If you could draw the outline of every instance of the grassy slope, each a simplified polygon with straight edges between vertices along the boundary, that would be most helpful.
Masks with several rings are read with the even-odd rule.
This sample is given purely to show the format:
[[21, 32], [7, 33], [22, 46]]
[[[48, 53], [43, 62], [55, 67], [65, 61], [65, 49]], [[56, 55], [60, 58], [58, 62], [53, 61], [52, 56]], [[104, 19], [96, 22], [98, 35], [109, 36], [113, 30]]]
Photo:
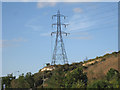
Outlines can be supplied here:
[[[113, 68], [117, 70], [118, 70], [118, 55], [116, 54], [112, 55], [114, 54], [111, 54], [104, 57], [104, 59], [106, 61], [101, 61], [93, 65], [88, 66], [88, 68], [83, 70], [85, 71], [83, 72], [87, 72], [88, 80], [91, 81], [95, 79], [103, 79], [108, 71], [109, 70], [111, 69], [109, 68]], [[102, 58], [99, 59], [102, 60], [103, 60], [103, 56]], [[99, 60], [97, 59], [96, 59], [94, 60]], [[120, 53], [119, 54], [120, 56]]]
[[[114, 68], [114, 69], [118, 70], [118, 55], [120, 55], [120, 51], [119, 53], [106, 54], [106, 55], [100, 57], [94, 58], [96, 59], [91, 59], [87, 61], [84, 63], [82, 64], [86, 64], [86, 66], [88, 68], [84, 68], [83, 71], [86, 72], [87, 72], [88, 81], [91, 82], [93, 82], [91, 81], [98, 79], [96, 80], [100, 79], [104, 79], [106, 74], [110, 68]], [[68, 66], [70, 68], [74, 67], [74, 69], [76, 68], [81, 66], [81, 63], [74, 63]], [[39, 73], [34, 74], [34, 77], [38, 77], [36, 79], [40, 78], [41, 77], [42, 79], [41, 75], [42, 77], [42, 73], [40, 70]], [[87, 65], [87, 63], [94, 62], [92, 61], [97, 61], [97, 63], [93, 64], [91, 64]], [[46, 73], [45, 76], [50, 78], [49, 75], [46, 75], [50, 73]], [[61, 67], [65, 66], [64, 65], [60, 65], [60, 66]], [[72, 70], [68, 70], [71, 72], [73, 69]], [[55, 65], [58, 67], [59, 65]], [[53, 72], [52, 70], [51, 74]], [[63, 69], [62, 71], [64, 71]], [[41, 88], [41, 85], [40, 86]]]

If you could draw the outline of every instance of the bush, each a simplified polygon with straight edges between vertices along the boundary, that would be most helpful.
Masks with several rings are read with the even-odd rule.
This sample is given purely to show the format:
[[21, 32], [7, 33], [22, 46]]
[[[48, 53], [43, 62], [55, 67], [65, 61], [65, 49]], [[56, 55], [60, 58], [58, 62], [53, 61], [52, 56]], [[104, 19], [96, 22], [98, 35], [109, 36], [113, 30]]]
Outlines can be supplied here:
[[114, 78], [118, 79], [119, 75], [119, 72], [116, 70], [112, 68], [108, 71], [106, 78], [108, 79], [106, 80], [110, 80]]
[[94, 64], [98, 63], [98, 60], [97, 62], [96, 60]]
[[112, 85], [113, 88], [119, 88], [119, 83], [120, 85], [119, 81], [114, 78], [115, 79], [113, 79], [109, 81], [110, 85]]
[[13, 80], [12, 79], [11, 86], [13, 88], [30, 88], [30, 85], [25, 78], [23, 74], [20, 76], [18, 77], [20, 78]]
[[50, 63], [46, 63], [46, 66], [50, 66]]
[[85, 88], [85, 84], [81, 81], [78, 80], [77, 82], [72, 84], [72, 88]]
[[105, 61], [106, 59], [105, 58], [100, 61]]
[[94, 65], [96, 63], [92, 63], [89, 65]]
[[119, 52], [112, 52], [113, 55], [115, 55]]
[[97, 56], [95, 59], [99, 59], [100, 57]]
[[[63, 71], [65, 67], [64, 66], [60, 67], [62, 66], [59, 67], [53, 71], [52, 70], [52, 74], [50, 78], [48, 78], [48, 80], [46, 82], [48, 86], [46, 87], [49, 88], [63, 88], [64, 86], [64, 80], [63, 82], [65, 75], [64, 77], [64, 72]], [[66, 66], [66, 68], [67, 68], [67, 67]]]
[[84, 70], [85, 69], [89, 68], [87, 66], [83, 66]]
[[[65, 87], [68, 88], [73, 87], [71, 86], [75, 84], [76, 83], [80, 83], [78, 82], [80, 81], [85, 84], [86, 86], [87, 82], [87, 79], [88, 81], [86, 74], [84, 73], [83, 72], [82, 68], [77, 68], [71, 72], [69, 72], [65, 78]], [[79, 80], [79, 81], [78, 81], [78, 80]]]
[[2, 77], [2, 87], [4, 83], [6, 87], [6, 88], [10, 88], [11, 87], [10, 83], [11, 85], [11, 81], [15, 79], [16, 77], [12, 75], [14, 74], [9, 74], [5, 77]]
[[108, 53], [103, 56], [104, 57], [109, 57], [111, 54]]
[[107, 81], [103, 80], [99, 80], [95, 81], [88, 85], [87, 88], [112, 88], [112, 84], [111, 86], [110, 83]]

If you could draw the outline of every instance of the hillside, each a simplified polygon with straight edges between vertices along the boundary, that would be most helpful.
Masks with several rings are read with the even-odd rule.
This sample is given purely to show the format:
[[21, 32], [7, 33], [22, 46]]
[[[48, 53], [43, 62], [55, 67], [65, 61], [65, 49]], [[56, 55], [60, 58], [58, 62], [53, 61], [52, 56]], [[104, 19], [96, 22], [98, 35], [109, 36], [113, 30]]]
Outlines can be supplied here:
[[[64, 72], [71, 72], [77, 68], [79, 67], [83, 67], [83, 72], [86, 72], [87, 73], [88, 81], [91, 82], [94, 80], [99, 80], [105, 78], [105, 76], [110, 69], [113, 68], [117, 70], [118, 70], [118, 55], [120, 55], [120, 51], [118, 54], [118, 52], [114, 52], [111, 54], [107, 54], [103, 56], [100, 57], [96, 57], [95, 59], [90, 59], [87, 61], [78, 63], [74, 63], [69, 65], [59, 65], [53, 66], [57, 69], [56, 70], [58, 69], [59, 73], [61, 69], [63, 73]], [[49, 79], [47, 78], [48, 79], [44, 82], [47, 82], [43, 85], [45, 85], [45, 87], [47, 87], [49, 83]], [[51, 71], [51, 75], [52, 73], [52, 72], [55, 70]], [[49, 70], [48, 72], [50, 73]], [[41, 70], [40, 71], [41, 73]]]
[[90, 62], [96, 61], [94, 63], [96, 64], [89, 63], [91, 64], [87, 65], [87, 63], [85, 63], [87, 67], [88, 66], [88, 68], [83, 70], [85, 71], [83, 72], [87, 72], [88, 80], [90, 81], [94, 79], [100, 79], [104, 78], [106, 74], [108, 71], [109, 70], [111, 69], [109, 68], [113, 68], [117, 70], [118, 70], [118, 55], [120, 55], [120, 53], [117, 53], [115, 52], [111, 54], [107, 54], [102, 57], [99, 57], [99, 58], [92, 61]]
[[[78, 63], [67, 64], [63, 65], [49, 65], [49, 64], [45, 67], [44, 68], [39, 70], [39, 72], [32, 75], [30, 72], [25, 75], [24, 74], [20, 75], [18, 79], [14, 79], [16, 78], [14, 76], [12, 80], [11, 80], [8, 79], [12, 77], [12, 75], [3, 78], [3, 83], [5, 83], [8, 85], [8, 88], [40, 88], [44, 87], [49, 88], [64, 88], [68, 87], [68, 88], [72, 87], [76, 88], [77, 87], [87, 87], [94, 81], [99, 80], [103, 80], [99, 82], [102, 82], [107, 83], [109, 85], [108, 83], [112, 83], [113, 81], [108, 81], [108, 79], [106, 79], [106, 75], [110, 76], [109, 75], [108, 72], [112, 72], [112, 73], [120, 71], [118, 69], [118, 56], [120, 56], [120, 51], [118, 52], [114, 52], [111, 54], [107, 54], [103, 56], [97, 57], [94, 59], [90, 59], [87, 61], [82, 62]], [[114, 79], [113, 78], [114, 82], [114, 83], [118, 83], [116, 81], [118, 80]], [[6, 83], [6, 80], [8, 80], [9, 80], [9, 83], [8, 82]], [[109, 86], [109, 87], [113, 87], [113, 86]], [[119, 87], [117, 86], [115, 86], [115, 87]], [[116, 78], [116, 76], [114, 77]], [[44, 83], [43, 81], [44, 79]], [[114, 69], [111, 69], [112, 68]], [[110, 71], [111, 70], [113, 71]], [[106, 81], [103, 81], [104, 80]], [[76, 86], [77, 85], [79, 86]]]

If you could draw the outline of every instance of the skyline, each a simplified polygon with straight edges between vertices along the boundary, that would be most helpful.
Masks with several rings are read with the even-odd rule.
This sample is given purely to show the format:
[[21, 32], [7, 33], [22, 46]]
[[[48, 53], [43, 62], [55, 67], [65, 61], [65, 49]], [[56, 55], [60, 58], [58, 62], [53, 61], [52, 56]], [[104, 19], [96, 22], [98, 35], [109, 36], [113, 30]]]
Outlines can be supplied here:
[[59, 9], [62, 15], [68, 16], [66, 21], [64, 22], [71, 24], [65, 29], [62, 28], [62, 31], [66, 31], [66, 32], [71, 34], [67, 37], [63, 37], [68, 58], [69, 63], [78, 62], [79, 62], [83, 61], [86, 57], [86, 56], [90, 59], [99, 56], [103, 55], [107, 52], [119, 51], [118, 50], [118, 13], [118, 9], [117, 2], [107, 3], [99, 3], [95, 2], [83, 3], [41, 3], [32, 2], [32, 3], [27, 2], [25, 3], [3, 3], [2, 6], [2, 18], [3, 16], [2, 22], [3, 26], [2, 27], [3, 49], [2, 54], [3, 52], [3, 62], [2, 66], [3, 71], [3, 75], [10, 74], [8, 73], [13, 73], [13, 75], [15, 71], [20, 71], [20, 75], [22, 73], [30, 72], [34, 73], [39, 71], [44, 65], [46, 63], [51, 63], [52, 52], [51, 48], [53, 48], [55, 43], [54, 41], [55, 37], [55, 36], [51, 37], [50, 34], [51, 32], [56, 30], [56, 27], [52, 28], [50, 24], [55, 23], [55, 20], [52, 20], [52, 15], [56, 14], [58, 9]]

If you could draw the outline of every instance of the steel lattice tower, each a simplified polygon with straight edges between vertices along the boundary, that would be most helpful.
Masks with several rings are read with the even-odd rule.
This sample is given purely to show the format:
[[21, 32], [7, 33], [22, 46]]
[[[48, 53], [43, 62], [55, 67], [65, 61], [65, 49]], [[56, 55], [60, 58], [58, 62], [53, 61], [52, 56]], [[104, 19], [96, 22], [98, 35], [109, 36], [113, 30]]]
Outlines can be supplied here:
[[65, 47], [63, 41], [62, 34], [65, 34], [66, 36], [70, 33], [68, 33], [61, 31], [61, 26], [64, 25], [65, 27], [65, 29], [68, 24], [65, 24], [61, 23], [61, 18], [62, 16], [65, 20], [66, 16], [60, 14], [60, 11], [58, 10], [57, 14], [52, 16], [52, 20], [54, 17], [57, 17], [57, 23], [52, 24], [52, 26], [55, 25], [57, 26], [57, 31], [56, 32], [52, 32], [51, 35], [52, 37], [52, 34], [56, 34], [55, 44], [53, 52], [52, 61], [51, 65], [52, 63], [52, 65], [59, 64], [67, 64], [68, 62], [67, 55], [65, 49]]

